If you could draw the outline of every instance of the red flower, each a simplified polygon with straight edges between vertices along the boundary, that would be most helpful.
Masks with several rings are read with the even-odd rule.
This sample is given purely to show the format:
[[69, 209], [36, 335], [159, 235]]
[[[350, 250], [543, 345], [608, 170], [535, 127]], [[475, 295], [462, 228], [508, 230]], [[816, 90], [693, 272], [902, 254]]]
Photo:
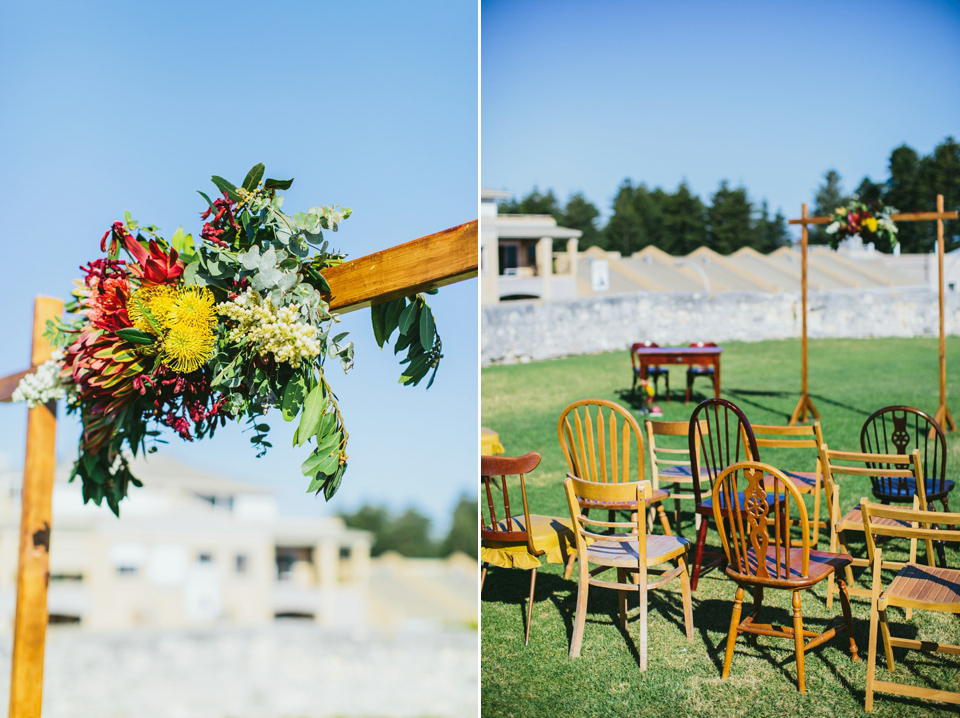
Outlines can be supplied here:
[[163, 251], [155, 241], [151, 240], [149, 244], [149, 252], [137, 241], [128, 235], [123, 239], [126, 248], [133, 258], [137, 261], [137, 265], [130, 265], [131, 273], [135, 276], [140, 277], [144, 284], [161, 284], [171, 282], [181, 276], [185, 267], [184, 263], [178, 259], [178, 253], [172, 247], [168, 253]]

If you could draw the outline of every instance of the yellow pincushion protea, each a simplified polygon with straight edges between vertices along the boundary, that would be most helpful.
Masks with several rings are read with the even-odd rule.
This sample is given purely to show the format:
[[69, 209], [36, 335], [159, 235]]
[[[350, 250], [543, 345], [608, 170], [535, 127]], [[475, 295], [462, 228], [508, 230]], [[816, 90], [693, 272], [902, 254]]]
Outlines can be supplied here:
[[133, 292], [127, 306], [128, 316], [134, 328], [160, 336], [169, 326], [168, 316], [176, 302], [179, 294], [178, 290], [168, 285], [149, 285], [140, 288]]
[[166, 313], [166, 319], [169, 326], [187, 326], [212, 330], [217, 324], [216, 314], [214, 310], [214, 297], [211, 291], [205, 287], [189, 286], [179, 290], [171, 306]]
[[214, 355], [216, 341], [214, 331], [217, 321], [214, 309], [214, 299], [210, 290], [204, 287], [191, 286], [175, 289], [173, 298], [164, 314], [166, 324], [161, 347], [160, 361], [179, 373], [189, 373], [198, 369]]

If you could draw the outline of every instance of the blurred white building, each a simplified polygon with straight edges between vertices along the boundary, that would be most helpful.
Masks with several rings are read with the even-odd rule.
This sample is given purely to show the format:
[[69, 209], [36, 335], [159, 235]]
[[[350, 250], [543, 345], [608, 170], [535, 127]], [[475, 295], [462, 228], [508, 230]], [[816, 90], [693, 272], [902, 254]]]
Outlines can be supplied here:
[[[275, 497], [263, 488], [194, 470], [160, 454], [135, 461], [131, 470], [145, 484], [122, 506], [119, 520], [105, 507], [82, 504], [79, 482], [68, 483], [70, 464], [58, 466], [54, 486], [48, 605], [51, 623], [75, 623], [95, 629], [120, 629], [133, 627], [184, 628], [216, 625], [254, 626], [289, 617], [308, 619], [324, 625], [363, 627], [407, 620], [411, 617], [395, 609], [388, 613], [370, 604], [373, 576], [379, 593], [396, 591], [396, 586], [410, 583], [407, 574], [421, 572], [422, 561], [390, 558], [382, 569], [370, 557], [371, 534], [346, 528], [340, 518], [281, 517]], [[477, 568], [464, 569], [461, 558], [433, 561], [437, 591], [424, 584], [422, 598], [410, 604], [437, 622], [449, 621], [465, 623], [476, 622]], [[11, 631], [14, 619], [20, 511], [19, 497], [20, 471], [0, 471], [0, 631]], [[458, 581], [466, 596], [455, 607], [430, 606], [430, 595]]]

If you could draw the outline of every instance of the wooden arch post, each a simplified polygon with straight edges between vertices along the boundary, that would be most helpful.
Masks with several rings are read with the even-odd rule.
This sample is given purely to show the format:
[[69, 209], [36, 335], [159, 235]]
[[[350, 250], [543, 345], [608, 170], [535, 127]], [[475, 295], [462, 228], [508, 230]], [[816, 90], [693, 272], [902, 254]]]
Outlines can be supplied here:
[[[935, 220], [937, 224], [937, 241], [939, 289], [939, 405], [934, 418], [945, 431], [955, 431], [957, 427], [946, 403], [946, 387], [944, 297], [944, 234], [943, 219], [958, 219], [958, 211], [945, 212], [943, 194], [938, 194], [936, 200], [937, 212], [903, 213], [890, 217], [895, 222], [902, 222]], [[807, 279], [808, 225], [819, 225], [828, 224], [833, 220], [829, 217], [811, 217], [807, 215], [806, 204], [802, 204], [801, 218], [788, 220], [788, 224], [801, 225], [801, 233], [802, 271], [801, 276], [802, 294], [802, 388], [800, 399], [788, 424], [793, 425], [800, 421], [806, 422], [808, 408], [816, 419], [820, 417], [808, 393], [807, 297]]]
[[[55, 460], [56, 402], [29, 410], [23, 488], [17, 599], [8, 715], [12, 718], [41, 718], [45, 637], [47, 622], [47, 591], [50, 535], [52, 528], [51, 508]], [[344, 313], [475, 277], [478, 272], [478, 220], [440, 232], [330, 268], [323, 273], [331, 289], [328, 299], [331, 309]], [[63, 303], [57, 299], [37, 298], [35, 306], [31, 368], [0, 378], [0, 401], [9, 401], [20, 380], [51, 356], [51, 348], [42, 335], [47, 319], [62, 314]]]

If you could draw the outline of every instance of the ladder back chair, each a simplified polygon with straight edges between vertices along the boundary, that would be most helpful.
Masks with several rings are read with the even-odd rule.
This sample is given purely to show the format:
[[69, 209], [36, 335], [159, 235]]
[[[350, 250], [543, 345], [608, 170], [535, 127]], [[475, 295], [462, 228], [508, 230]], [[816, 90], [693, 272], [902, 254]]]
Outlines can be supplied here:
[[[693, 641], [693, 629], [691, 591], [684, 557], [690, 543], [686, 539], [671, 536], [647, 534], [642, 514], [634, 513], [630, 522], [603, 521], [585, 515], [581, 509], [583, 502], [620, 503], [634, 502], [638, 505], [649, 497], [652, 489], [649, 481], [630, 483], [599, 483], [586, 481], [567, 475], [564, 486], [575, 532], [579, 567], [575, 621], [569, 652], [570, 657], [579, 657], [583, 638], [590, 585], [618, 590], [619, 603], [619, 623], [621, 630], [626, 631], [627, 593], [639, 594], [640, 613], [639, 667], [641, 671], [647, 670], [647, 624], [648, 592], [664, 585], [675, 578], [679, 578], [681, 585], [683, 620], [687, 641]], [[617, 568], [616, 582], [595, 577], [612, 568]], [[653, 567], [675, 560], [678, 565], [659, 570]], [[590, 570], [591, 564], [598, 567]]]
[[[796, 657], [798, 690], [806, 694], [804, 656], [807, 651], [822, 644], [842, 630], [847, 634], [852, 660], [859, 661], [853, 630], [849, 599], [843, 580], [839, 579], [843, 621], [819, 634], [804, 630], [800, 592], [809, 589], [848, 565], [852, 559], [847, 555], [811, 550], [806, 506], [796, 486], [779, 470], [767, 464], [754, 461], [734, 463], [721, 473], [713, 487], [713, 503], [714, 517], [727, 560], [726, 574], [737, 584], [721, 679], [729, 677], [737, 636], [741, 633], [793, 639]], [[790, 590], [792, 597], [793, 626], [789, 627], [754, 622], [762, 606], [764, 589]], [[743, 599], [746, 588], [753, 588], [753, 612], [741, 621]], [[791, 539], [791, 517], [795, 517], [801, 546], [795, 547]]]
[[[764, 458], [767, 462], [777, 466], [788, 479], [794, 483], [800, 493], [804, 495], [812, 495], [813, 507], [811, 526], [811, 544], [814, 548], [818, 545], [820, 528], [826, 529], [828, 524], [820, 519], [821, 511], [822, 471], [820, 461], [820, 448], [824, 442], [820, 422], [818, 421], [812, 424], [792, 426], [764, 425], [752, 424], [757, 446], [764, 451]], [[785, 462], [777, 458], [785, 455], [786, 463], [797, 468], [803, 463], [805, 471], [783, 469]], [[810, 457], [802, 462], [797, 458], [800, 453]]]
[[[689, 421], [659, 421], [647, 419], [645, 423], [646, 439], [650, 462], [653, 487], [657, 489], [665, 485], [674, 504], [673, 527], [677, 535], [681, 535], [680, 526], [680, 501], [696, 502], [696, 496], [693, 492], [693, 478], [688, 439]], [[702, 517], [694, 511], [695, 529], [699, 529]], [[709, 483], [705, 475], [701, 474], [701, 480], [707, 482], [705, 487], [701, 483], [701, 491], [709, 491]], [[656, 437], [674, 437], [667, 446]], [[703, 434], [708, 433], [708, 425], [703, 421], [699, 431]]]
[[[863, 521], [859, 505], [842, 514], [838, 477], [869, 477], [871, 481], [911, 478], [921, 490], [913, 497], [914, 507], [927, 509], [927, 502], [923, 493], [922, 468], [917, 450], [905, 455], [833, 451], [825, 443], [821, 449], [821, 462], [823, 469], [830, 529], [830, 551], [835, 552], [840, 549], [849, 554], [847, 534], [863, 532]], [[869, 559], [865, 557], [854, 557], [850, 565], [844, 569], [848, 593], [853, 596], [869, 597], [870, 590], [856, 586], [852, 567], [869, 567]], [[826, 606], [830, 609], [836, 589], [832, 576], [827, 583]], [[909, 555], [912, 562], [916, 560], [916, 539], [910, 541]], [[887, 563], [889, 568], [900, 568], [903, 563]], [[932, 546], [927, 545], [928, 554], [932, 556]]]
[[[577, 478], [598, 483], [632, 483], [644, 480], [644, 443], [643, 434], [637, 421], [629, 411], [617, 403], [602, 399], [584, 399], [572, 403], [564, 409], [558, 421], [558, 439], [570, 473]], [[609, 502], [587, 501], [581, 505], [585, 510], [600, 509], [611, 511], [609, 520], [613, 520], [613, 511], [638, 511], [645, 515], [645, 510], [637, 507], [634, 498], [623, 502]], [[658, 488], [646, 500], [646, 507], [655, 507], [665, 534], [670, 535], [671, 531], [662, 503], [668, 492]]]
[[[716, 393], [716, 376], [714, 366], [689, 366], [686, 372], [686, 384], [685, 403], [689, 402], [692, 390], [694, 379], [701, 377], [705, 377], [711, 379]], [[692, 348], [717, 347], [716, 343], [712, 342], [704, 342], [693, 342], [688, 345]]]
[[[486, 502], [486, 516], [481, 502], [480, 528], [481, 550], [481, 593], [489, 564], [504, 568], [517, 568], [531, 570], [525, 632], [525, 645], [529, 640], [537, 573], [541, 565], [541, 556], [554, 563], [567, 563], [574, 544], [574, 537], [569, 518], [530, 514], [525, 485], [525, 475], [537, 467], [541, 458], [536, 452], [519, 457], [481, 456], [481, 486]], [[513, 508], [510, 503], [510, 484], [514, 482], [519, 491], [520, 506]]]
[[916, 609], [960, 614], [960, 570], [911, 562], [903, 566], [892, 581], [884, 588], [881, 571], [890, 565], [882, 561], [882, 549], [876, 545], [876, 537], [896, 537], [929, 542], [960, 541], [960, 514], [881, 505], [862, 499], [861, 511], [872, 571], [870, 623], [865, 705], [865, 711], [872, 712], [875, 692], [960, 704], [960, 693], [926, 685], [913, 685], [890, 681], [876, 681], [877, 635], [878, 624], [882, 633], [887, 670], [893, 673], [895, 669], [893, 648], [928, 651], [955, 655], [960, 654], [960, 646], [929, 640], [922, 641], [892, 636], [886, 609], [892, 606], [904, 607], [908, 612]]
[[669, 372], [665, 366], [653, 365], [644, 365], [643, 361], [637, 353], [637, 349], [648, 348], [659, 348], [658, 344], [651, 341], [645, 341], [632, 344], [630, 351], [633, 374], [633, 381], [631, 394], [635, 393], [638, 381], [645, 378], [652, 378], [654, 386], [654, 400], [658, 392], [658, 381], [661, 376], [664, 378], [666, 391], [665, 395], [668, 402], [670, 401]]
[[[896, 454], [907, 454], [916, 448], [919, 452], [925, 479], [924, 492], [929, 503], [940, 501], [945, 511], [949, 511], [948, 500], [949, 492], [953, 490], [955, 482], [946, 479], [947, 447], [945, 434], [939, 423], [921, 410], [905, 406], [890, 406], [875, 411], [865, 422], [861, 431], [861, 447], [864, 452]], [[890, 479], [873, 483], [873, 496], [883, 504], [896, 503], [912, 503], [912, 498], [916, 491], [912, 484], [912, 478], [902, 481]]]
[[[714, 516], [712, 491], [720, 474], [725, 468], [748, 458], [759, 460], [759, 451], [749, 422], [741, 410], [734, 404], [726, 399], [708, 398], [696, 407], [688, 424], [688, 447], [693, 475], [699, 476], [701, 481], [693, 483], [695, 499], [695, 512], [701, 516], [697, 535], [692, 574], [692, 588], [696, 590], [701, 572], [718, 565], [724, 561], [724, 554], [715, 552], [704, 553], [709, 520]], [[706, 566], [702, 565], [705, 554], [715, 559]]]

